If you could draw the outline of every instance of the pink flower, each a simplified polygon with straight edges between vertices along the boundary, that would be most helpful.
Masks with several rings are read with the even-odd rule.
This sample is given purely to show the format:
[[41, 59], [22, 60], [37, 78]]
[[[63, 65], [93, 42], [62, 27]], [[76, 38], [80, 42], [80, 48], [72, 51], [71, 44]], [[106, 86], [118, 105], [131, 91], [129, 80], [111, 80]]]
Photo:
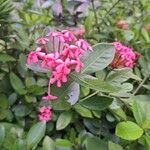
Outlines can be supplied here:
[[117, 27], [124, 30], [127, 30], [129, 27], [127, 22], [123, 20], [121, 20], [117, 22]]
[[75, 60], [72, 60], [71, 63], [71, 68], [75, 69], [76, 72], [80, 72], [81, 68], [85, 66], [84, 65], [80, 60], [79, 58]]
[[74, 58], [75, 59], [79, 57], [79, 55], [83, 54], [84, 52], [82, 49], [74, 45], [68, 45], [66, 44], [62, 53], [62, 55], [67, 57], [70, 58]]
[[49, 68], [51, 70], [56, 67], [58, 63], [56, 61], [60, 56], [60, 55], [57, 51], [56, 53], [52, 53], [45, 55], [45, 56], [41, 64], [41, 66], [45, 68]]
[[65, 42], [70, 43], [76, 41], [76, 38], [72, 32], [67, 30], [64, 30], [60, 32], [63, 34], [63, 35]]
[[37, 44], [41, 44], [46, 45], [48, 43], [49, 39], [41, 37], [42, 38], [37, 39], [36, 42]]
[[[47, 95], [42, 97], [42, 99], [47, 101], [56, 99], [58, 97], [51, 95], [50, 91], [51, 85], [55, 83], [57, 87], [61, 87], [62, 83], [68, 82], [67, 81], [67, 79], [70, 72], [75, 70], [76, 72], [80, 72], [81, 69], [84, 65], [80, 59], [80, 55], [81, 57], [87, 50], [91, 50], [91, 47], [89, 43], [82, 39], [75, 41], [77, 40], [73, 33], [72, 32], [67, 30], [64, 30], [60, 32], [58, 31], [54, 32], [50, 32], [44, 37], [39, 38], [36, 42], [37, 44], [41, 44], [36, 49], [34, 52], [29, 53], [27, 60], [27, 64], [34, 63], [39, 63], [37, 64], [41, 66], [40, 67], [45, 69], [51, 71], [52, 74], [49, 80]], [[40, 114], [39, 117], [40, 120], [45, 117], [45, 118], [49, 117], [45, 114], [44, 117]], [[122, 54], [122, 59], [126, 59], [127, 55]], [[132, 65], [130, 64], [126, 64], [130, 66]], [[47, 120], [45, 119], [43, 119], [43, 120]]]
[[70, 65], [70, 60], [68, 57], [63, 63], [63, 61], [61, 62], [60, 60], [61, 64], [60, 64], [56, 67], [56, 71], [53, 71], [52, 74], [52, 78], [50, 79], [50, 83], [53, 84], [56, 82], [57, 83], [57, 87], [61, 87], [61, 82], [67, 82], [67, 76], [70, 72], [71, 71], [68, 66]]
[[47, 101], [57, 99], [57, 97], [49, 94], [47, 96], [43, 96], [42, 99]]
[[76, 43], [77, 46], [86, 51], [88, 50], [92, 50], [92, 49], [89, 43], [86, 41], [82, 39], [79, 39]]
[[46, 121], [47, 122], [51, 120], [52, 116], [51, 107], [49, 106], [44, 106], [40, 108], [38, 118], [40, 121]]
[[27, 60], [27, 64], [35, 63], [38, 62], [38, 58], [37, 53], [35, 50], [34, 52], [30, 52], [28, 55]]
[[116, 51], [115, 57], [112, 63], [111, 62], [111, 67], [114, 68], [126, 67], [133, 68], [135, 64], [135, 63], [138, 58], [136, 53], [134, 53], [132, 49], [123, 45], [119, 42], [115, 42], [113, 43]]

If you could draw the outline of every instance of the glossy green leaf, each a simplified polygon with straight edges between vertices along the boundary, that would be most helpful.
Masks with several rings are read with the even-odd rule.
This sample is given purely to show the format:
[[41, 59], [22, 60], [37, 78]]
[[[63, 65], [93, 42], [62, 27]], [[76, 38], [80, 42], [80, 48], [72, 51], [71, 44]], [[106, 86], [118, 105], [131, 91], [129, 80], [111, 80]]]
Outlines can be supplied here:
[[139, 127], [136, 123], [129, 121], [125, 121], [127, 122], [121, 122], [117, 124], [116, 128], [116, 132], [115, 132], [117, 136], [121, 137], [122, 139], [129, 140], [135, 140], [141, 137], [143, 133], [143, 129]]
[[55, 143], [49, 136], [46, 136], [43, 141], [43, 145], [42, 143], [43, 147], [42, 145], [42, 150], [56, 150]]
[[105, 109], [112, 103], [113, 99], [114, 98], [103, 96], [94, 96], [89, 98], [85, 100], [84, 100], [81, 102], [80, 103], [81, 105], [89, 109], [94, 110], [104, 110]]
[[25, 87], [21, 80], [17, 75], [12, 72], [10, 74], [10, 80], [11, 84], [14, 89], [18, 94], [22, 95], [26, 94], [27, 90], [26, 92]]
[[27, 134], [27, 139], [26, 137], [27, 145], [27, 149], [29, 149], [29, 150], [37, 145], [41, 140], [44, 136], [46, 128], [46, 122], [39, 122], [37, 123], [32, 126]]
[[64, 112], [59, 115], [61, 116], [59, 116], [57, 121], [56, 124], [56, 128], [57, 130], [61, 130], [65, 128], [71, 121], [72, 117], [72, 113], [68, 111], [69, 112]]
[[85, 60], [83, 61], [84, 65], [84, 67], [81, 72], [84, 73], [91, 73], [101, 70], [105, 68], [111, 63], [113, 59], [115, 54], [115, 50], [113, 45], [112, 44], [100, 43], [92, 47], [93, 51], [90, 53], [89, 54]]

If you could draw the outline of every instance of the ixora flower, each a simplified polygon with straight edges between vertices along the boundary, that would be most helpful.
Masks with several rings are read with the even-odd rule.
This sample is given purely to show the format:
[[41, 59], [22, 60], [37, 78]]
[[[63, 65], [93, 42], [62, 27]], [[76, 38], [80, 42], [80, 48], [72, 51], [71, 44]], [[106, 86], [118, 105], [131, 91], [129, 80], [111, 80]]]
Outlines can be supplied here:
[[73, 33], [73, 32], [66, 30], [64, 30], [59, 32], [59, 31], [50, 32], [45, 36], [47, 37], [41, 37], [35, 41], [38, 45], [39, 46], [35, 49], [36, 50], [29, 53], [27, 59], [27, 66], [33, 65], [38, 66], [38, 67], [51, 72], [51, 75], [49, 79], [48, 90], [47, 95], [42, 97], [42, 99], [47, 101], [57, 99], [57, 97], [53, 95], [52, 96], [50, 90], [52, 84], [56, 84], [57, 87], [61, 87], [63, 83], [67, 82], [68, 76], [71, 71], [81, 72], [80, 71], [81, 69], [84, 65], [80, 59], [83, 54], [88, 50], [91, 50], [91, 47], [89, 43], [83, 39], [81, 39], [77, 40], [77, 39]]
[[115, 57], [114, 59], [110, 65], [113, 68], [120, 68], [125, 67], [132, 68], [134, 67], [137, 60], [140, 56], [138, 53], [133, 52], [133, 49], [125, 46], [123, 45], [119, 42], [114, 42], [113, 44], [115, 48], [116, 54], [115, 53]]
[[46, 122], [50, 121], [52, 116], [52, 111], [51, 113], [52, 108], [49, 106], [44, 106], [40, 108], [38, 118], [40, 121], [46, 121]]

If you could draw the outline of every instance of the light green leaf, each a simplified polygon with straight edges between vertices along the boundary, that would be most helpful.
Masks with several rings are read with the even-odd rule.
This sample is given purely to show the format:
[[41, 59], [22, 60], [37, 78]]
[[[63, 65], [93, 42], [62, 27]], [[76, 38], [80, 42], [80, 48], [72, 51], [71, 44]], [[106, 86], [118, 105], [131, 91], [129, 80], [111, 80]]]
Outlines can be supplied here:
[[54, 141], [48, 136], [46, 136], [43, 141], [43, 143], [42, 150], [55, 150], [56, 149]]
[[76, 104], [75, 107], [75, 111], [79, 113], [81, 116], [89, 118], [92, 118], [92, 114], [91, 111], [84, 107], [79, 104]]
[[61, 113], [61, 114], [58, 118], [57, 122], [56, 123], [56, 128], [57, 130], [61, 130], [65, 128], [71, 121], [72, 117], [72, 113], [70, 112], [65, 112]]
[[116, 144], [110, 141], [108, 143], [108, 150], [124, 150], [121, 145]]
[[25, 87], [22, 82], [20, 78], [19, 80], [19, 77], [15, 74], [12, 72], [10, 74], [10, 81], [12, 86], [18, 94], [22, 95], [26, 94], [27, 90], [26, 92]]
[[123, 139], [128, 140], [135, 140], [141, 137], [143, 133], [143, 129], [139, 127], [136, 123], [129, 121], [125, 121], [127, 122], [122, 122], [118, 123], [116, 127], [116, 131], [115, 134]]
[[93, 51], [90, 53], [89, 54], [85, 60], [83, 61], [84, 65], [84, 67], [81, 72], [82, 73], [91, 73], [101, 70], [105, 68], [111, 63], [113, 59], [115, 54], [115, 50], [113, 45], [112, 44], [100, 43], [92, 47]]
[[44, 136], [46, 128], [46, 122], [39, 122], [35, 124], [31, 127], [31, 128], [27, 134], [27, 139], [26, 137], [27, 145], [27, 149], [29, 150], [34, 147], [37, 146], [37, 145], [41, 140]]
[[65, 139], [56, 139], [56, 145], [60, 147], [72, 147], [73, 145], [69, 140]]
[[80, 106], [81, 105], [89, 109], [94, 110], [99, 110], [97, 111], [101, 110], [104, 110], [105, 109], [112, 103], [113, 99], [113, 98], [108, 97], [104, 96], [95, 96], [91, 97], [87, 99], [80, 102]]
[[134, 102], [133, 103], [133, 113], [136, 120], [139, 125], [144, 129], [150, 129], [150, 116], [149, 118], [150, 114], [150, 101], [149, 97], [150, 97], [149, 95], [138, 95], [134, 97], [133, 98]]

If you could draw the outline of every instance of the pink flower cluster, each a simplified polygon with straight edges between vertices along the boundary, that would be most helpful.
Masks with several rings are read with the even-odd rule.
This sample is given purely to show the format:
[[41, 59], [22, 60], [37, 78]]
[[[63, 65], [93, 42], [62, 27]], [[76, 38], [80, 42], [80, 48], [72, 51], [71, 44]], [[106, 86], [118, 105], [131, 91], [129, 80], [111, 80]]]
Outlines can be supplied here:
[[[42, 99], [47, 100], [53, 100], [57, 98], [56, 96], [51, 95], [50, 90], [50, 88], [52, 84], [56, 84], [58, 86], [56, 87], [61, 87], [63, 83], [67, 82], [68, 76], [71, 71], [73, 71], [80, 72], [81, 68], [85, 65], [81, 62], [80, 58], [86, 51], [91, 50], [91, 47], [88, 42], [87, 42], [83, 39], [78, 40], [72, 32], [67, 30], [64, 30], [60, 32], [50, 32], [44, 37], [39, 38], [36, 42], [38, 46], [35, 51], [33, 51], [28, 54], [27, 61], [27, 65], [37, 64], [42, 68], [47, 70], [51, 72], [51, 75], [49, 80], [48, 89], [47, 95], [42, 97]], [[49, 116], [44, 114], [44, 118], [42, 114], [39, 115], [39, 120], [48, 120]], [[50, 44], [51, 46], [51, 51], [49, 48]], [[45, 108], [40, 108], [43, 110], [44, 109], [48, 110], [44, 107]]]
[[50, 106], [46, 106], [48, 107], [44, 106], [40, 108], [38, 117], [40, 121], [46, 121], [46, 122], [51, 120], [52, 115], [51, 108]]
[[116, 52], [115, 57], [112, 63], [111, 62], [111, 67], [114, 68], [119, 68], [126, 67], [133, 68], [137, 59], [139, 58], [139, 54], [138, 54], [134, 52], [133, 53], [133, 49], [125, 46], [123, 45], [119, 42], [114, 42], [113, 44], [115, 48]]

